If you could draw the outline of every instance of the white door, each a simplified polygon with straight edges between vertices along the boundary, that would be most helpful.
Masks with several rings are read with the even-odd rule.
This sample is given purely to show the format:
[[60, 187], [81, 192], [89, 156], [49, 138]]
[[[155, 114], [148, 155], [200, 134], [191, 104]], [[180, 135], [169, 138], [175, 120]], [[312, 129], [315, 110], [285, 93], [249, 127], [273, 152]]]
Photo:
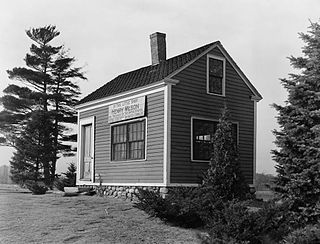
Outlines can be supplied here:
[[82, 161], [81, 178], [82, 180], [86, 180], [91, 181], [92, 171], [93, 158], [92, 151], [92, 124], [87, 124], [82, 127], [83, 136], [82, 139], [82, 158], [81, 163]]

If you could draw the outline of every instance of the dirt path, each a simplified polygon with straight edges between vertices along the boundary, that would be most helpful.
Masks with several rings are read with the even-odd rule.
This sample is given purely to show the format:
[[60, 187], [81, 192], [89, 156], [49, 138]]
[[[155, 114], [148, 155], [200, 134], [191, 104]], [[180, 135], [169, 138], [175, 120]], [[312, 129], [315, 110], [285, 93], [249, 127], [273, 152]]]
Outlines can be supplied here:
[[64, 197], [60, 194], [52, 193], [36, 196], [26, 191], [22, 191], [17, 188], [0, 185], [0, 243], [125, 243], [199, 243], [194, 230], [190, 230], [169, 226], [156, 219], [151, 219], [143, 212], [137, 209], [133, 208], [131, 203], [116, 199], [91, 196]]

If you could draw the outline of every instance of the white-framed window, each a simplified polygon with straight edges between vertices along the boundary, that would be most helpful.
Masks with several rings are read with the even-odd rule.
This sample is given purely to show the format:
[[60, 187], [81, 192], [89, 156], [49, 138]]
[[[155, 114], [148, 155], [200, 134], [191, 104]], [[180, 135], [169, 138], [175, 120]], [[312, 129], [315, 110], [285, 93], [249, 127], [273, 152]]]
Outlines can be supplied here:
[[146, 160], [146, 118], [140, 119], [132, 120], [111, 125], [111, 161], [123, 161], [142, 160]]
[[[191, 120], [191, 160], [195, 162], [209, 162], [210, 160], [213, 147], [213, 139], [215, 132], [217, 128], [218, 122], [217, 120], [206, 119], [202, 118], [192, 117]], [[234, 139], [238, 144], [238, 130], [239, 124], [236, 122], [232, 124], [232, 132]]]
[[221, 96], [225, 96], [225, 62], [225, 58], [217, 56], [211, 55], [207, 55], [207, 93], [209, 94]]

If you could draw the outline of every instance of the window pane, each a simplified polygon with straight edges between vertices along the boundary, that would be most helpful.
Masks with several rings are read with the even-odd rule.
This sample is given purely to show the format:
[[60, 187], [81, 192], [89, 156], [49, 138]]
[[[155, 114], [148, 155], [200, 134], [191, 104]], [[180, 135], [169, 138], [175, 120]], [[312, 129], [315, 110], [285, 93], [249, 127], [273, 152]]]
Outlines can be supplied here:
[[132, 159], [140, 159], [144, 158], [144, 141], [140, 141], [136, 142], [130, 142], [129, 145], [129, 158]]
[[204, 161], [210, 160], [211, 157], [212, 145], [211, 143], [199, 142], [199, 141], [194, 143], [194, 154], [193, 156], [195, 160], [206, 160]]
[[121, 125], [117, 126], [114, 126], [112, 129], [112, 133], [113, 133], [112, 137], [113, 139], [113, 143], [118, 143], [125, 142], [126, 140], [126, 125]]
[[145, 134], [144, 130], [145, 126], [145, 122], [144, 121], [140, 121], [128, 125], [129, 127], [129, 158], [132, 159], [140, 159], [144, 158], [144, 146]]
[[198, 160], [209, 160], [211, 156], [212, 146], [212, 141], [216, 128], [216, 126], [217, 122], [204, 120], [193, 120], [193, 159]]
[[198, 139], [199, 140], [203, 140], [210, 141], [212, 136], [214, 135], [215, 129], [217, 122], [205, 120], [195, 120], [193, 121], [194, 127], [194, 137], [195, 135]]
[[144, 121], [139, 122], [133, 123], [132, 123], [128, 125], [129, 127], [128, 129], [129, 133], [129, 141], [145, 140], [144, 139]]
[[209, 74], [209, 91], [210, 93], [221, 94], [222, 96], [222, 87], [223, 79], [220, 77], [210, 76]]
[[114, 144], [113, 147], [113, 160], [125, 160], [126, 158], [126, 145], [125, 143], [122, 143], [118, 144]]
[[212, 58], [209, 58], [209, 75], [215, 76], [217, 77], [221, 77], [222, 79], [223, 75], [223, 61], [221, 60], [216, 59]]
[[91, 156], [91, 137], [92, 125], [90, 124], [91, 125], [87, 125], [83, 126], [84, 136], [84, 156]]

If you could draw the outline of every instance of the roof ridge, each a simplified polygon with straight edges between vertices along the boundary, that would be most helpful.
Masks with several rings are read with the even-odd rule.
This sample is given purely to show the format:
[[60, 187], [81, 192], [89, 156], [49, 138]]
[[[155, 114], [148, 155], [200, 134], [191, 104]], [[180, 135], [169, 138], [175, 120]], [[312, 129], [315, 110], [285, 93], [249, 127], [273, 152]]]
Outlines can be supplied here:
[[209, 45], [210, 46], [221, 42], [219, 41], [214, 41], [216, 42], [212, 42], [201, 46], [197, 48], [191, 50], [184, 53], [182, 53], [178, 55], [172, 57], [166, 60], [166, 61], [171, 59], [174, 58], [178, 57], [179, 56], [185, 55], [189, 53], [194, 52], [198, 50], [205, 48], [203, 47], [208, 47], [209, 49]]
[[143, 69], [151, 67], [157, 67], [163, 63], [167, 62], [171, 60], [180, 56], [182, 56], [192, 52], [196, 51], [205, 47], [208, 46], [208, 47], [215, 44], [220, 43], [220, 41], [216, 41], [214, 42], [213, 42], [206, 44], [202, 46], [186, 52], [176, 55], [165, 60], [160, 62], [159, 64], [153, 65], [152, 64], [144, 66], [144, 67], [139, 68], [123, 73], [120, 74], [110, 81], [108, 83], [119, 77], [123, 75], [126, 75], [132, 72], [136, 72]]
[[158, 81], [163, 79], [171, 74], [210, 48], [210, 46], [221, 43], [220, 41], [216, 41], [201, 46], [181, 54], [172, 57], [163, 61], [158, 64], [154, 65], [149, 65], [133, 70], [123, 73], [117, 76], [93, 92], [89, 94], [80, 100], [78, 104], [80, 104], [99, 99], [104, 97], [113, 95], [130, 90], [135, 88], [144, 86]]

